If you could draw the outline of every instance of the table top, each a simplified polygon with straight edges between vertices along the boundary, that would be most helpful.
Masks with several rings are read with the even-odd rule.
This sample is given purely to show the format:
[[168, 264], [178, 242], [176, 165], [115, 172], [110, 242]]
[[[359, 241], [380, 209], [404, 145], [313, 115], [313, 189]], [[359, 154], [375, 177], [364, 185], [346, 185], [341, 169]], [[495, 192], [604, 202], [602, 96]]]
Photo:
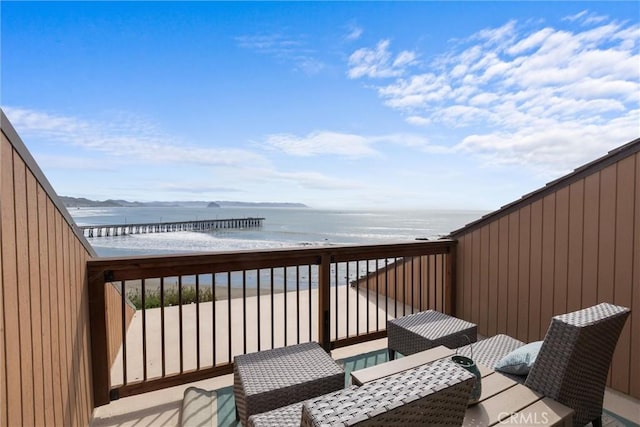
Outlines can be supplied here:
[[[468, 426], [519, 425], [554, 426], [571, 426], [574, 411], [556, 401], [541, 395], [486, 366], [478, 365], [482, 378], [482, 393], [479, 402], [469, 407], [466, 413], [463, 425]], [[429, 350], [364, 369], [352, 372], [351, 377], [353, 384], [359, 385], [399, 372], [454, 355], [456, 351], [440, 346]]]

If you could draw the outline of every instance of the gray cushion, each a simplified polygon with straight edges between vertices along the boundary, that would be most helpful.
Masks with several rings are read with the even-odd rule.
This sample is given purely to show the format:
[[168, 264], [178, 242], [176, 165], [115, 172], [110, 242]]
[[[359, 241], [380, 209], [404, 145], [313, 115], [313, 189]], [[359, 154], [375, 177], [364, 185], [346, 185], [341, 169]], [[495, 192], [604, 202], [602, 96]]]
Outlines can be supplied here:
[[536, 341], [522, 346], [511, 352], [498, 361], [494, 368], [497, 371], [518, 375], [527, 375], [535, 362], [535, 360], [542, 345], [542, 341]]

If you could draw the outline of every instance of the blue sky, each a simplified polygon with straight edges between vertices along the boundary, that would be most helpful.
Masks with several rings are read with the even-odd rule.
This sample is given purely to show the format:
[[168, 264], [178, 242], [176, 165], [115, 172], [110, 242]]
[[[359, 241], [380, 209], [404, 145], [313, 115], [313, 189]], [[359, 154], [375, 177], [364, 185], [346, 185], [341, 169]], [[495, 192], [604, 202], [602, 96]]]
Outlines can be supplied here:
[[301, 202], [317, 208], [369, 208], [374, 207], [496, 209], [622, 144], [640, 136], [640, 7], [638, 2], [275, 2], [64, 2], [1, 2], [1, 106], [59, 194], [97, 199], [160, 200], [220, 200]]

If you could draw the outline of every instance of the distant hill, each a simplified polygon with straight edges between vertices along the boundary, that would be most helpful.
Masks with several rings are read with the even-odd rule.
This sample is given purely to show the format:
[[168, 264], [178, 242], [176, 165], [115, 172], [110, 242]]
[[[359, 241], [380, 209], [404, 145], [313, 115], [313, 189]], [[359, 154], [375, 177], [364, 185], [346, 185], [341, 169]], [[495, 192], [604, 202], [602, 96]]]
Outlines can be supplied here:
[[64, 196], [60, 196], [61, 200], [66, 207], [116, 207], [123, 206], [115, 201], [111, 200], [99, 201], [95, 201], [84, 198], [79, 198]]
[[84, 198], [79, 198], [67, 196], [59, 196], [65, 206], [70, 208], [85, 207], [208, 207], [212, 208], [221, 207], [277, 207], [306, 208], [307, 206], [301, 203], [260, 202], [219, 201], [214, 202], [198, 201], [188, 201], [182, 202], [178, 201], [170, 202], [142, 202], [110, 199], [102, 201], [91, 200]]

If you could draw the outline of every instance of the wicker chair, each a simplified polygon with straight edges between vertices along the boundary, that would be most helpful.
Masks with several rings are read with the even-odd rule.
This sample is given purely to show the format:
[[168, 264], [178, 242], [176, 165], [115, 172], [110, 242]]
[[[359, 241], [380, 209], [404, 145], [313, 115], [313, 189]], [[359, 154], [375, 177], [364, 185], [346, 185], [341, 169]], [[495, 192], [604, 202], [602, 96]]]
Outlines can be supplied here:
[[[528, 376], [522, 377], [507, 375], [521, 382], [531, 389], [574, 409], [574, 426], [583, 426], [591, 422], [595, 426], [601, 426], [602, 407], [606, 382], [609, 368], [618, 339], [625, 322], [630, 313], [630, 309], [606, 303], [602, 303], [592, 307], [553, 317], [541, 348]], [[525, 344], [515, 339], [502, 334], [473, 344], [473, 354], [477, 363], [492, 367], [505, 355]], [[470, 354], [469, 345], [461, 349], [462, 354]]]

